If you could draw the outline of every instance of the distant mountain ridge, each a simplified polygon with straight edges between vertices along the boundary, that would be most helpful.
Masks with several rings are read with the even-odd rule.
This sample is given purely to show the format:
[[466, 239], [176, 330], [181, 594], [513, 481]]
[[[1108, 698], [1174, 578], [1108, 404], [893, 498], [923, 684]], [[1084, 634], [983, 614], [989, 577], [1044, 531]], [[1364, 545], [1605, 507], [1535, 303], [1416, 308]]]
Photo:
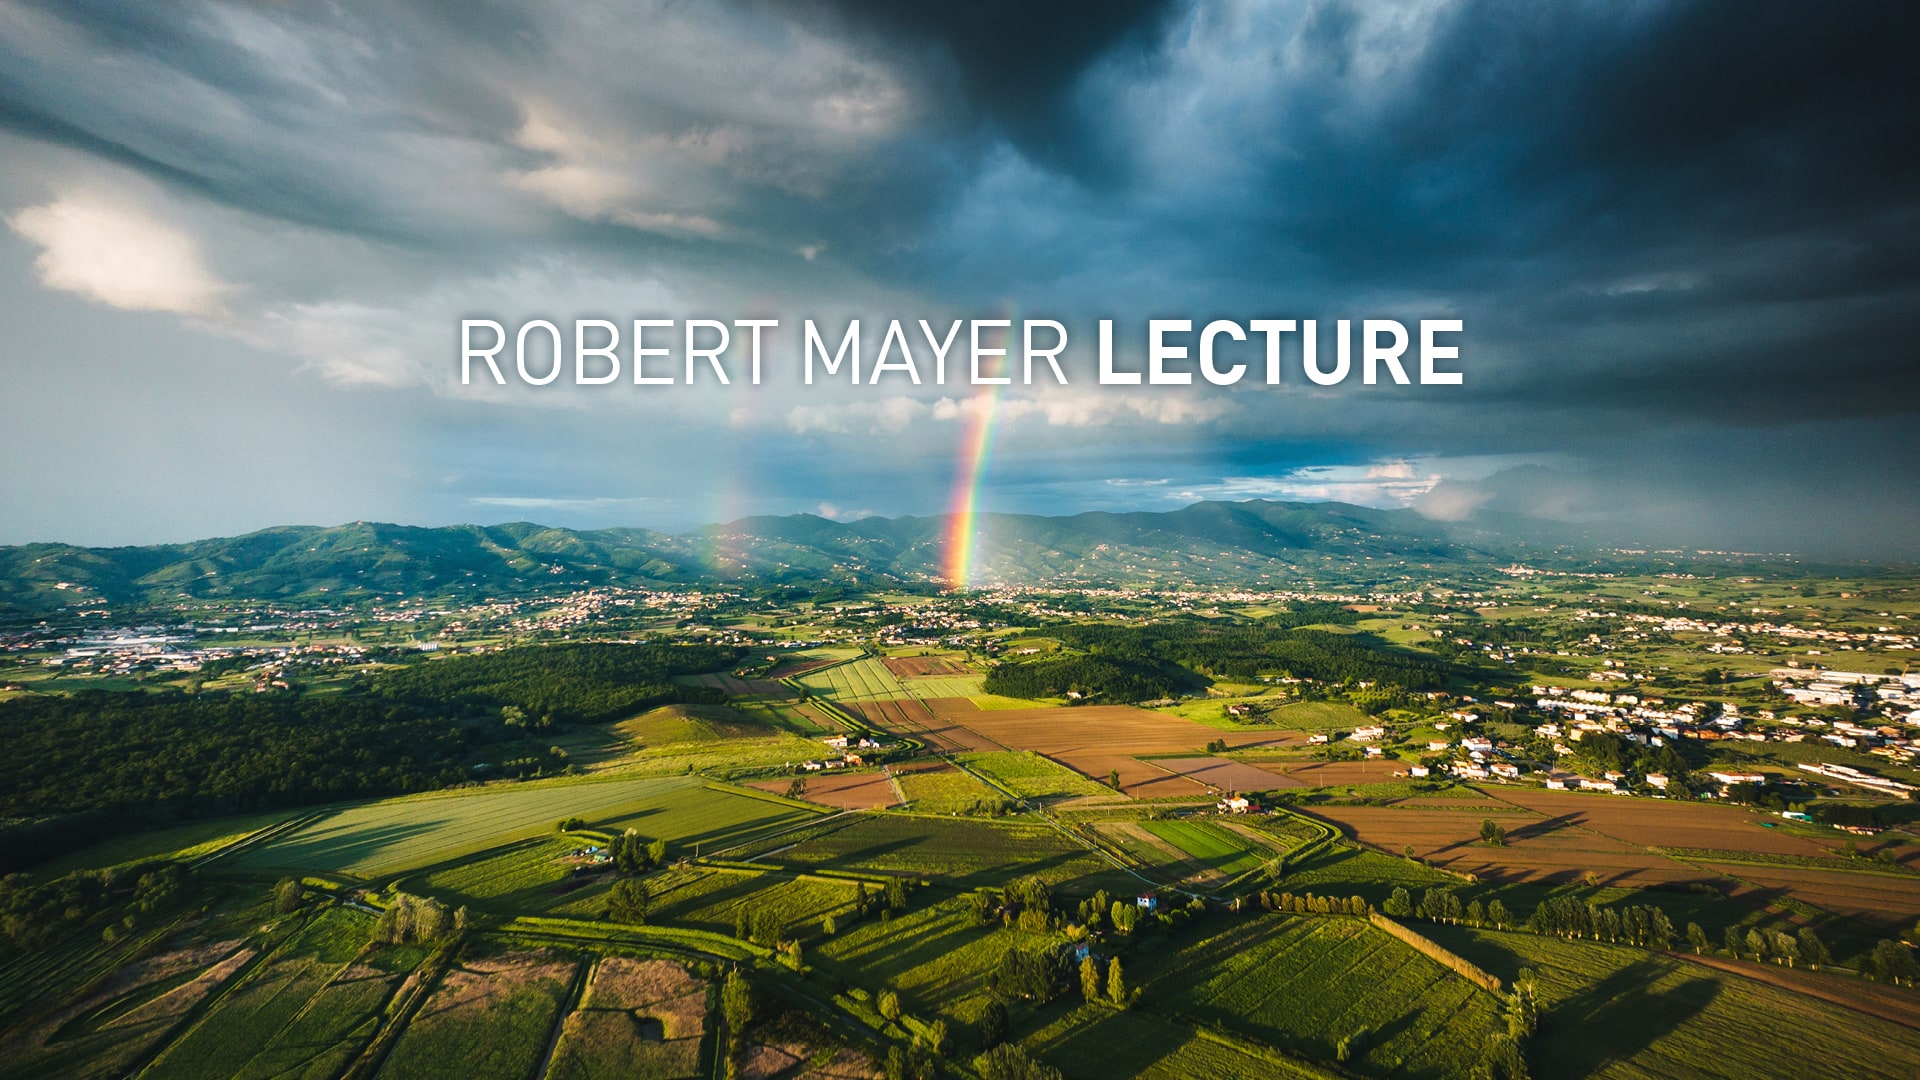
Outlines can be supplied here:
[[[491, 526], [422, 527], [360, 522], [331, 527], [284, 526], [230, 538], [134, 547], [93, 548], [47, 543], [0, 547], [0, 606], [20, 612], [49, 611], [92, 603], [161, 605], [186, 599], [250, 599], [345, 605], [376, 597], [454, 598], [507, 597], [609, 585], [636, 587], [734, 583], [832, 583], [862, 586], [939, 583], [947, 556], [948, 517], [867, 518], [843, 522], [801, 513], [782, 517], [752, 517], [675, 534], [632, 528], [578, 531], [520, 522]], [[1182, 581], [1243, 584], [1342, 579], [1401, 562], [1488, 562], [1575, 541], [1532, 519], [1476, 520], [1472, 525], [1432, 521], [1411, 510], [1382, 510], [1337, 503], [1202, 502], [1168, 512], [1089, 512], [1059, 517], [1001, 514], [979, 516], [974, 584], [1140, 584]]]

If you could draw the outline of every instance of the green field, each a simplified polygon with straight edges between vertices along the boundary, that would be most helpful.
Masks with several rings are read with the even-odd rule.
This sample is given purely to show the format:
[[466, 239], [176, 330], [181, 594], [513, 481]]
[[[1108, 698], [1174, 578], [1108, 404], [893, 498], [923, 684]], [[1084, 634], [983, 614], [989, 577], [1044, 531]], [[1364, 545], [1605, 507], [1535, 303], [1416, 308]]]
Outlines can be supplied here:
[[982, 695], [981, 686], [984, 677], [979, 675], [937, 676], [913, 677], [902, 680], [902, 684], [911, 694], [922, 699], [937, 698], [968, 698]]
[[306, 870], [373, 878], [469, 856], [506, 844], [551, 834], [560, 819], [578, 815], [598, 829], [636, 828], [648, 836], [665, 838], [676, 847], [714, 849], [750, 838], [754, 834], [805, 820], [813, 812], [777, 799], [743, 794], [693, 778], [602, 779], [592, 778], [514, 784], [388, 800], [335, 811], [310, 826], [234, 858], [235, 864], [259, 868]]
[[1143, 821], [1140, 827], [1162, 840], [1180, 849], [1195, 863], [1229, 877], [1234, 877], [1259, 868], [1273, 857], [1274, 852], [1228, 830], [1206, 822], [1179, 820]]
[[1782, 1062], [1796, 1062], [1806, 1076], [1911, 1078], [1914, 1060], [1920, 1060], [1920, 1032], [1738, 976], [1724, 974], [1644, 950], [1519, 933], [1505, 933], [1421, 924], [1422, 932], [1504, 980], [1526, 966], [1538, 973], [1549, 1019], [1535, 1050], [1536, 1075], [1602, 1077], [1682, 1076], [1729, 1079], [1779, 1074]]
[[1006, 800], [1004, 794], [964, 771], [954, 767], [935, 770], [896, 771], [895, 776], [912, 810], [925, 813], [944, 814], [964, 813], [998, 805]]
[[1208, 936], [1171, 955], [1160, 955], [1142, 972], [1147, 990], [1168, 1009], [1249, 1038], [1320, 1060], [1333, 1060], [1338, 1039], [1367, 1031], [1365, 1053], [1347, 1064], [1369, 1075], [1444, 1078], [1468, 1075], [1486, 1035], [1495, 1029], [1498, 1009], [1494, 997], [1360, 919], [1259, 916], [1209, 924]]
[[964, 754], [958, 757], [971, 768], [1023, 798], [1056, 798], [1112, 795], [1113, 790], [1029, 750]]
[[914, 875], [961, 889], [1000, 884], [1012, 877], [1030, 875], [1086, 893], [1105, 887], [1119, 892], [1138, 882], [1114, 870], [1056, 829], [1027, 820], [1000, 821], [890, 813], [860, 815], [841, 826], [760, 859], [767, 865]]
[[325, 1078], [339, 1074], [371, 1037], [384, 1005], [398, 987], [399, 975], [356, 963], [372, 922], [360, 913], [336, 910], [319, 915], [272, 959], [254, 969], [237, 988], [223, 996], [194, 1026], [169, 1046], [142, 1075], [160, 1080], [214, 1075], [252, 1078], [299, 1077]]
[[460, 1080], [520, 1080], [532, 1074], [544, 1056], [567, 989], [580, 961], [544, 953], [512, 953], [483, 959], [467, 958], [446, 974], [401, 1035], [380, 1075], [384, 1077]]
[[864, 657], [798, 677], [798, 682], [812, 693], [842, 702], [862, 702], [910, 697], [907, 691], [879, 659]]

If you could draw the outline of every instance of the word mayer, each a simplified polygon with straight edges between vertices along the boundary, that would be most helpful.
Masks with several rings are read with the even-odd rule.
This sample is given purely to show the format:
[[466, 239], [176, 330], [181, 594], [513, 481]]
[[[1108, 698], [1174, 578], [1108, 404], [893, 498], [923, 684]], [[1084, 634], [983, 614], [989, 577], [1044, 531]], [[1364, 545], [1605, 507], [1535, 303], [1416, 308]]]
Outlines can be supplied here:
[[[1406, 325], [1396, 320], [1372, 319], [1335, 321], [1332, 348], [1324, 348], [1316, 321], [1287, 319], [1213, 320], [1196, 331], [1190, 319], [1157, 319], [1147, 322], [1145, 371], [1120, 369], [1115, 360], [1113, 320], [1100, 320], [1097, 333], [1097, 380], [1105, 385], [1189, 385], [1198, 377], [1216, 386], [1233, 385], [1263, 366], [1265, 384], [1281, 383], [1286, 352], [1310, 382], [1324, 387], [1343, 383], [1358, 369], [1362, 384], [1379, 383], [1382, 370], [1394, 384], [1461, 385], [1463, 373], [1437, 366], [1460, 359], [1459, 346], [1440, 343], [1439, 336], [1464, 332], [1461, 320], [1420, 320], [1417, 351]], [[460, 322], [460, 373], [463, 386], [478, 376], [504, 386], [510, 371], [527, 385], [544, 386], [561, 380], [571, 354], [572, 384], [612, 385], [630, 370], [633, 385], [693, 384], [698, 377], [730, 385], [742, 373], [753, 386], [762, 383], [765, 334], [782, 326], [774, 319], [635, 319], [625, 339], [618, 323], [596, 319], [576, 320], [568, 336], [554, 321], [530, 320], [511, 333], [497, 320], [471, 319]], [[923, 318], [915, 326], [891, 319], [881, 330], [851, 319], [837, 337], [805, 319], [798, 343], [806, 385], [821, 377], [874, 385], [886, 380], [947, 385], [951, 360], [955, 382], [986, 385], [1035, 382], [1035, 373], [1062, 386], [1070, 382], [1061, 360], [1068, 355], [1069, 331], [1061, 322], [1044, 319], [956, 319], [940, 331]]]

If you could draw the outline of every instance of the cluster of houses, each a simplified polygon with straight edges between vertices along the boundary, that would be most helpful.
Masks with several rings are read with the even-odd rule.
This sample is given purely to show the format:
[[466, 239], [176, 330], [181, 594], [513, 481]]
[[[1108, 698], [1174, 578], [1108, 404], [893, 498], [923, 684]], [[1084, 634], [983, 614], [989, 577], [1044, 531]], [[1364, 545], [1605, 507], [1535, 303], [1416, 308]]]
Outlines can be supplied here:
[[845, 734], [837, 734], [823, 738], [823, 742], [829, 749], [841, 751], [840, 756], [801, 762], [800, 768], [809, 772], [861, 766], [867, 763], [867, 757], [891, 749], [894, 745], [865, 735], [856, 737]]

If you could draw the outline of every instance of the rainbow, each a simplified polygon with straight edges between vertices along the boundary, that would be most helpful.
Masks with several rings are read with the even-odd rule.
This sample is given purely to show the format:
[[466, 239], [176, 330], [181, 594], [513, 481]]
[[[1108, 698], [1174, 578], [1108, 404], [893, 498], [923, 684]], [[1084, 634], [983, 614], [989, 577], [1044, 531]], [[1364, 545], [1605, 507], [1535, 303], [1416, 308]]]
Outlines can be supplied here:
[[970, 585], [976, 538], [976, 522], [982, 485], [989, 460], [999, 401], [998, 389], [996, 385], [985, 387], [975, 395], [964, 419], [964, 428], [954, 489], [951, 499], [947, 527], [945, 576], [951, 590], [966, 590]]

